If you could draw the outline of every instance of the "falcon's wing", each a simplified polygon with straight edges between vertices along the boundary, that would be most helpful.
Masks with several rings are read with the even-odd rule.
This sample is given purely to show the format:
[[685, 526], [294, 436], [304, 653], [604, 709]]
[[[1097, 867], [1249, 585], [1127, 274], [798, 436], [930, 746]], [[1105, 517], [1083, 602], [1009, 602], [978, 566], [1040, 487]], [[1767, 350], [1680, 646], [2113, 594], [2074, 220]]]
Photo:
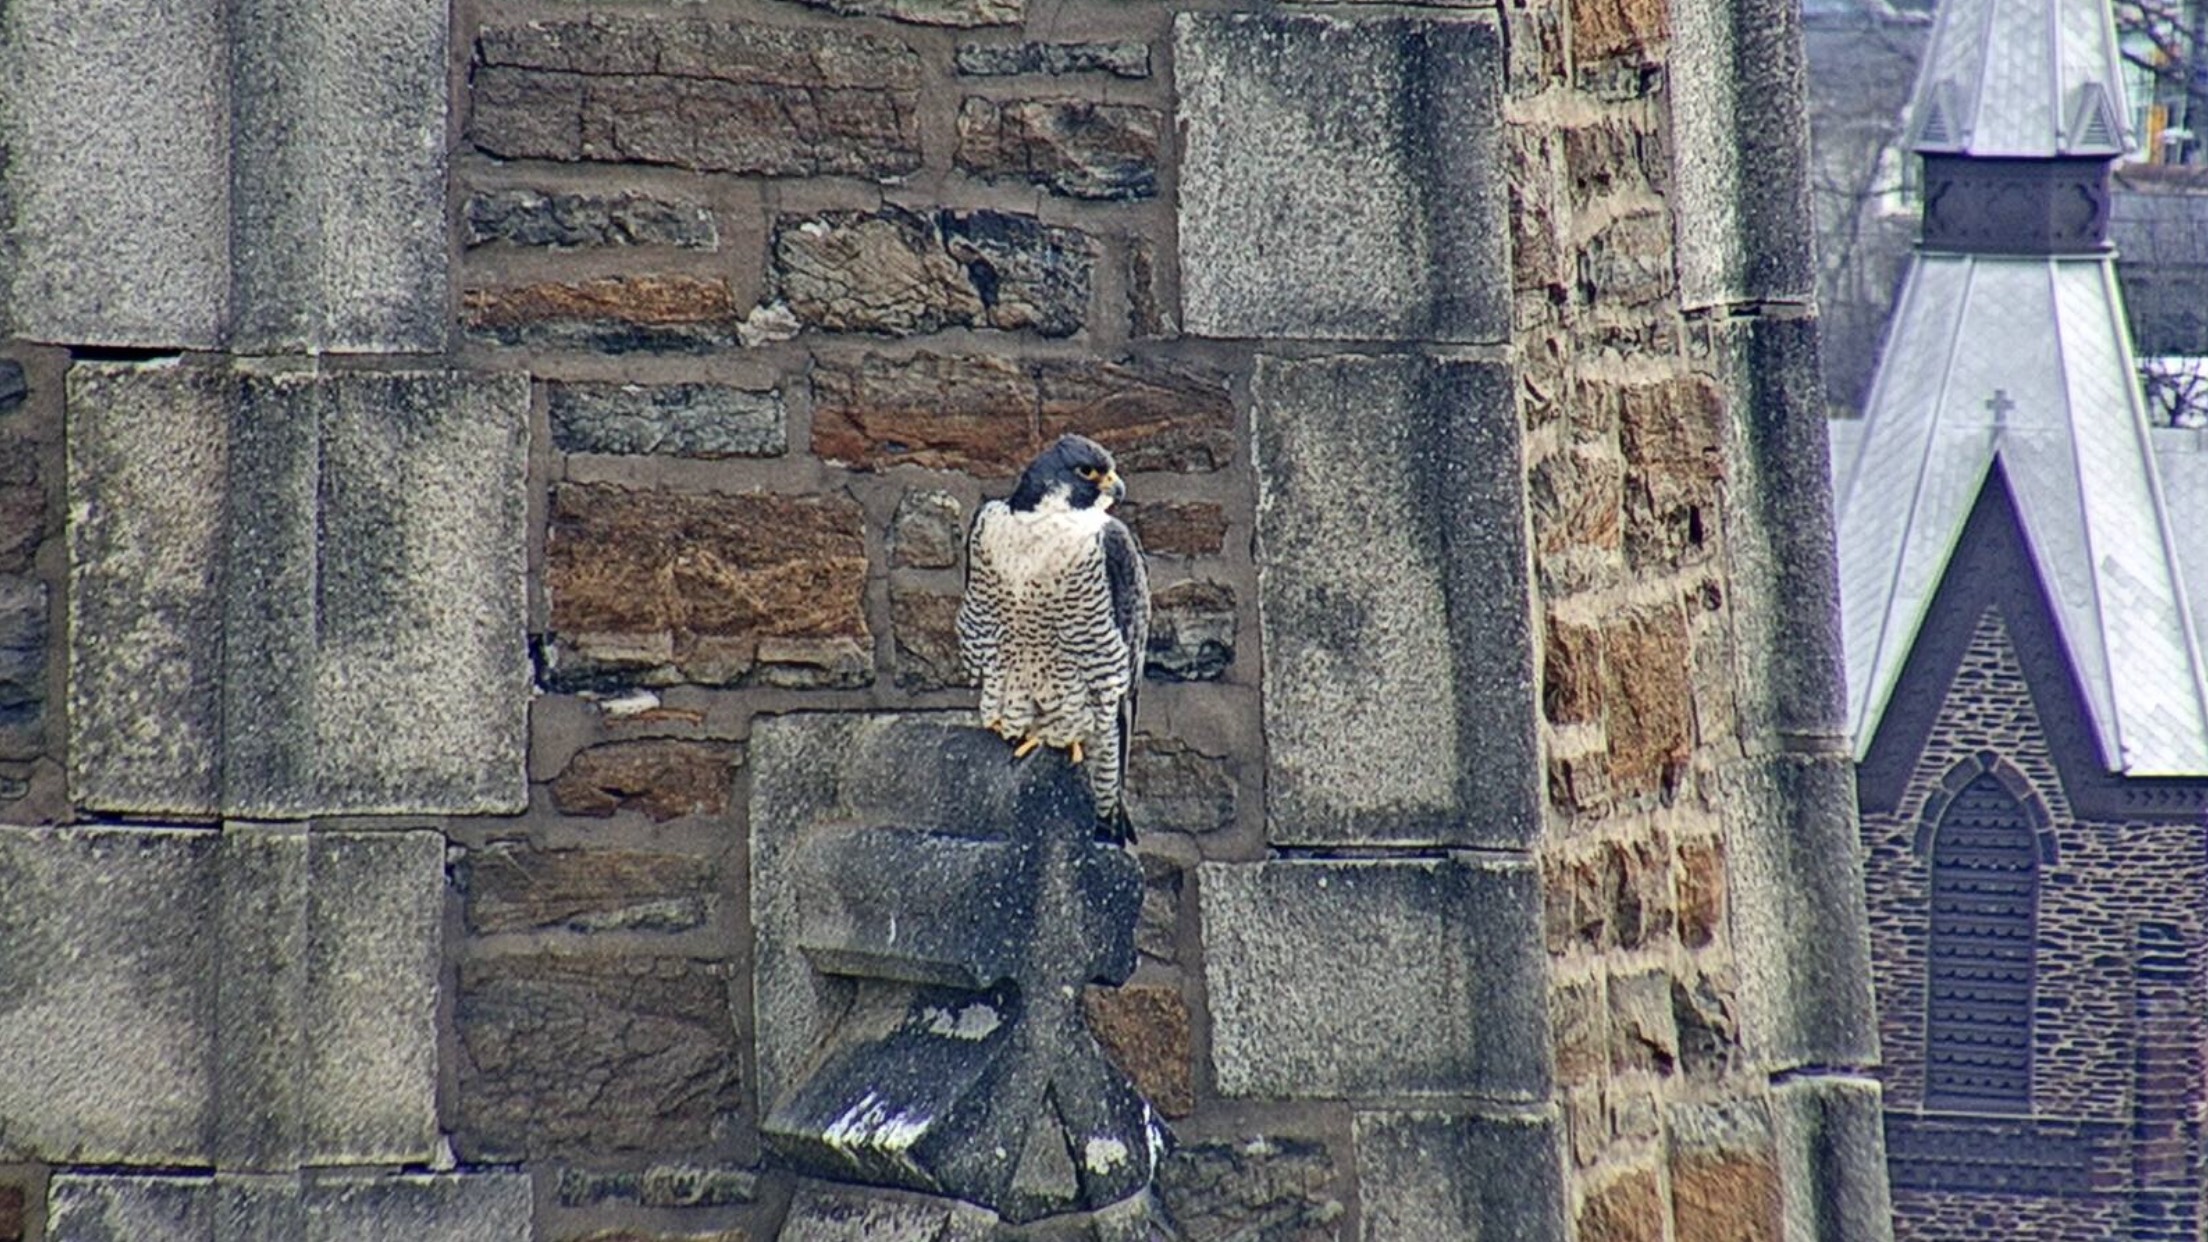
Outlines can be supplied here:
[[1146, 571], [1140, 546], [1130, 529], [1115, 518], [1105, 523], [1101, 537], [1115, 626], [1128, 647], [1130, 667], [1128, 702], [1131, 710], [1133, 697], [1142, 680], [1150, 618], [1150, 603]]
[[969, 674], [981, 679], [994, 666], [1002, 632], [1001, 583], [986, 553], [986, 530], [993, 520], [1007, 511], [1001, 500], [985, 503], [977, 514], [968, 538], [965, 585], [955, 624], [962, 662]]

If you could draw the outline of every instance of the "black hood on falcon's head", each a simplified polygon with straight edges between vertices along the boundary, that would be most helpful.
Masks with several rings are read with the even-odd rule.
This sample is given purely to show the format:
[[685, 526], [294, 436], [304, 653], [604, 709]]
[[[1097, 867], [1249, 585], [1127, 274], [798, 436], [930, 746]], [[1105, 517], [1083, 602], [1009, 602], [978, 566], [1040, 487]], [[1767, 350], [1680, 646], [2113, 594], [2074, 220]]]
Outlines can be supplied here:
[[1035, 510], [1054, 489], [1063, 489], [1069, 507], [1078, 511], [1106, 505], [1123, 497], [1125, 488], [1117, 476], [1114, 460], [1106, 448], [1085, 437], [1069, 434], [1062, 437], [1027, 466], [1007, 504], [1015, 511], [1028, 512]]

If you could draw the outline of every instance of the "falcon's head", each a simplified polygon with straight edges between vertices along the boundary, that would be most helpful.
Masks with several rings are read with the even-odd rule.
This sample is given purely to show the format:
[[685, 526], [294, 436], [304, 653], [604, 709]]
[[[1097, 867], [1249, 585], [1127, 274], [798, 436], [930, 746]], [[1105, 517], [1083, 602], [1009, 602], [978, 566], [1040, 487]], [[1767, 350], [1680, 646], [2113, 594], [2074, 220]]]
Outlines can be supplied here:
[[1026, 513], [1057, 503], [1073, 510], [1105, 509], [1124, 496], [1125, 488], [1116, 472], [1113, 456], [1095, 441], [1068, 433], [1041, 454], [1026, 469], [1008, 503], [1012, 510]]

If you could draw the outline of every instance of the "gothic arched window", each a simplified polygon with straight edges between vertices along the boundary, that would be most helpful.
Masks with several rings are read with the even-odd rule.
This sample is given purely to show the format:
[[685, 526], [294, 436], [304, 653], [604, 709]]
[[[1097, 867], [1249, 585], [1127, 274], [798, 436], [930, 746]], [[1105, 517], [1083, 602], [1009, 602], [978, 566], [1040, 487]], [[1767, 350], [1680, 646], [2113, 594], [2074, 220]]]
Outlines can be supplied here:
[[1954, 797], [1939, 818], [1933, 845], [1927, 1003], [1925, 1104], [1929, 1107], [1992, 1112], [2024, 1111], [2029, 1109], [2037, 872], [2036, 836], [2026, 808], [1992, 773], [1981, 773]]

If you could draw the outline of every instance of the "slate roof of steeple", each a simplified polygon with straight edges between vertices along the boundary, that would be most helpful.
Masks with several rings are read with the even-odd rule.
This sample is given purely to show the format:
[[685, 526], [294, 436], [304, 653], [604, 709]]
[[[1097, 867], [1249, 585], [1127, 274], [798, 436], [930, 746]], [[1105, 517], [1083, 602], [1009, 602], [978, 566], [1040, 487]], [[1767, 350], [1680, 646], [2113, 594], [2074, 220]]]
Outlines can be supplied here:
[[1919, 154], [1963, 154], [1984, 157], [2116, 156], [2130, 145], [2117, 40], [2106, 0], [1941, 0], [1910, 105], [1909, 143]]

